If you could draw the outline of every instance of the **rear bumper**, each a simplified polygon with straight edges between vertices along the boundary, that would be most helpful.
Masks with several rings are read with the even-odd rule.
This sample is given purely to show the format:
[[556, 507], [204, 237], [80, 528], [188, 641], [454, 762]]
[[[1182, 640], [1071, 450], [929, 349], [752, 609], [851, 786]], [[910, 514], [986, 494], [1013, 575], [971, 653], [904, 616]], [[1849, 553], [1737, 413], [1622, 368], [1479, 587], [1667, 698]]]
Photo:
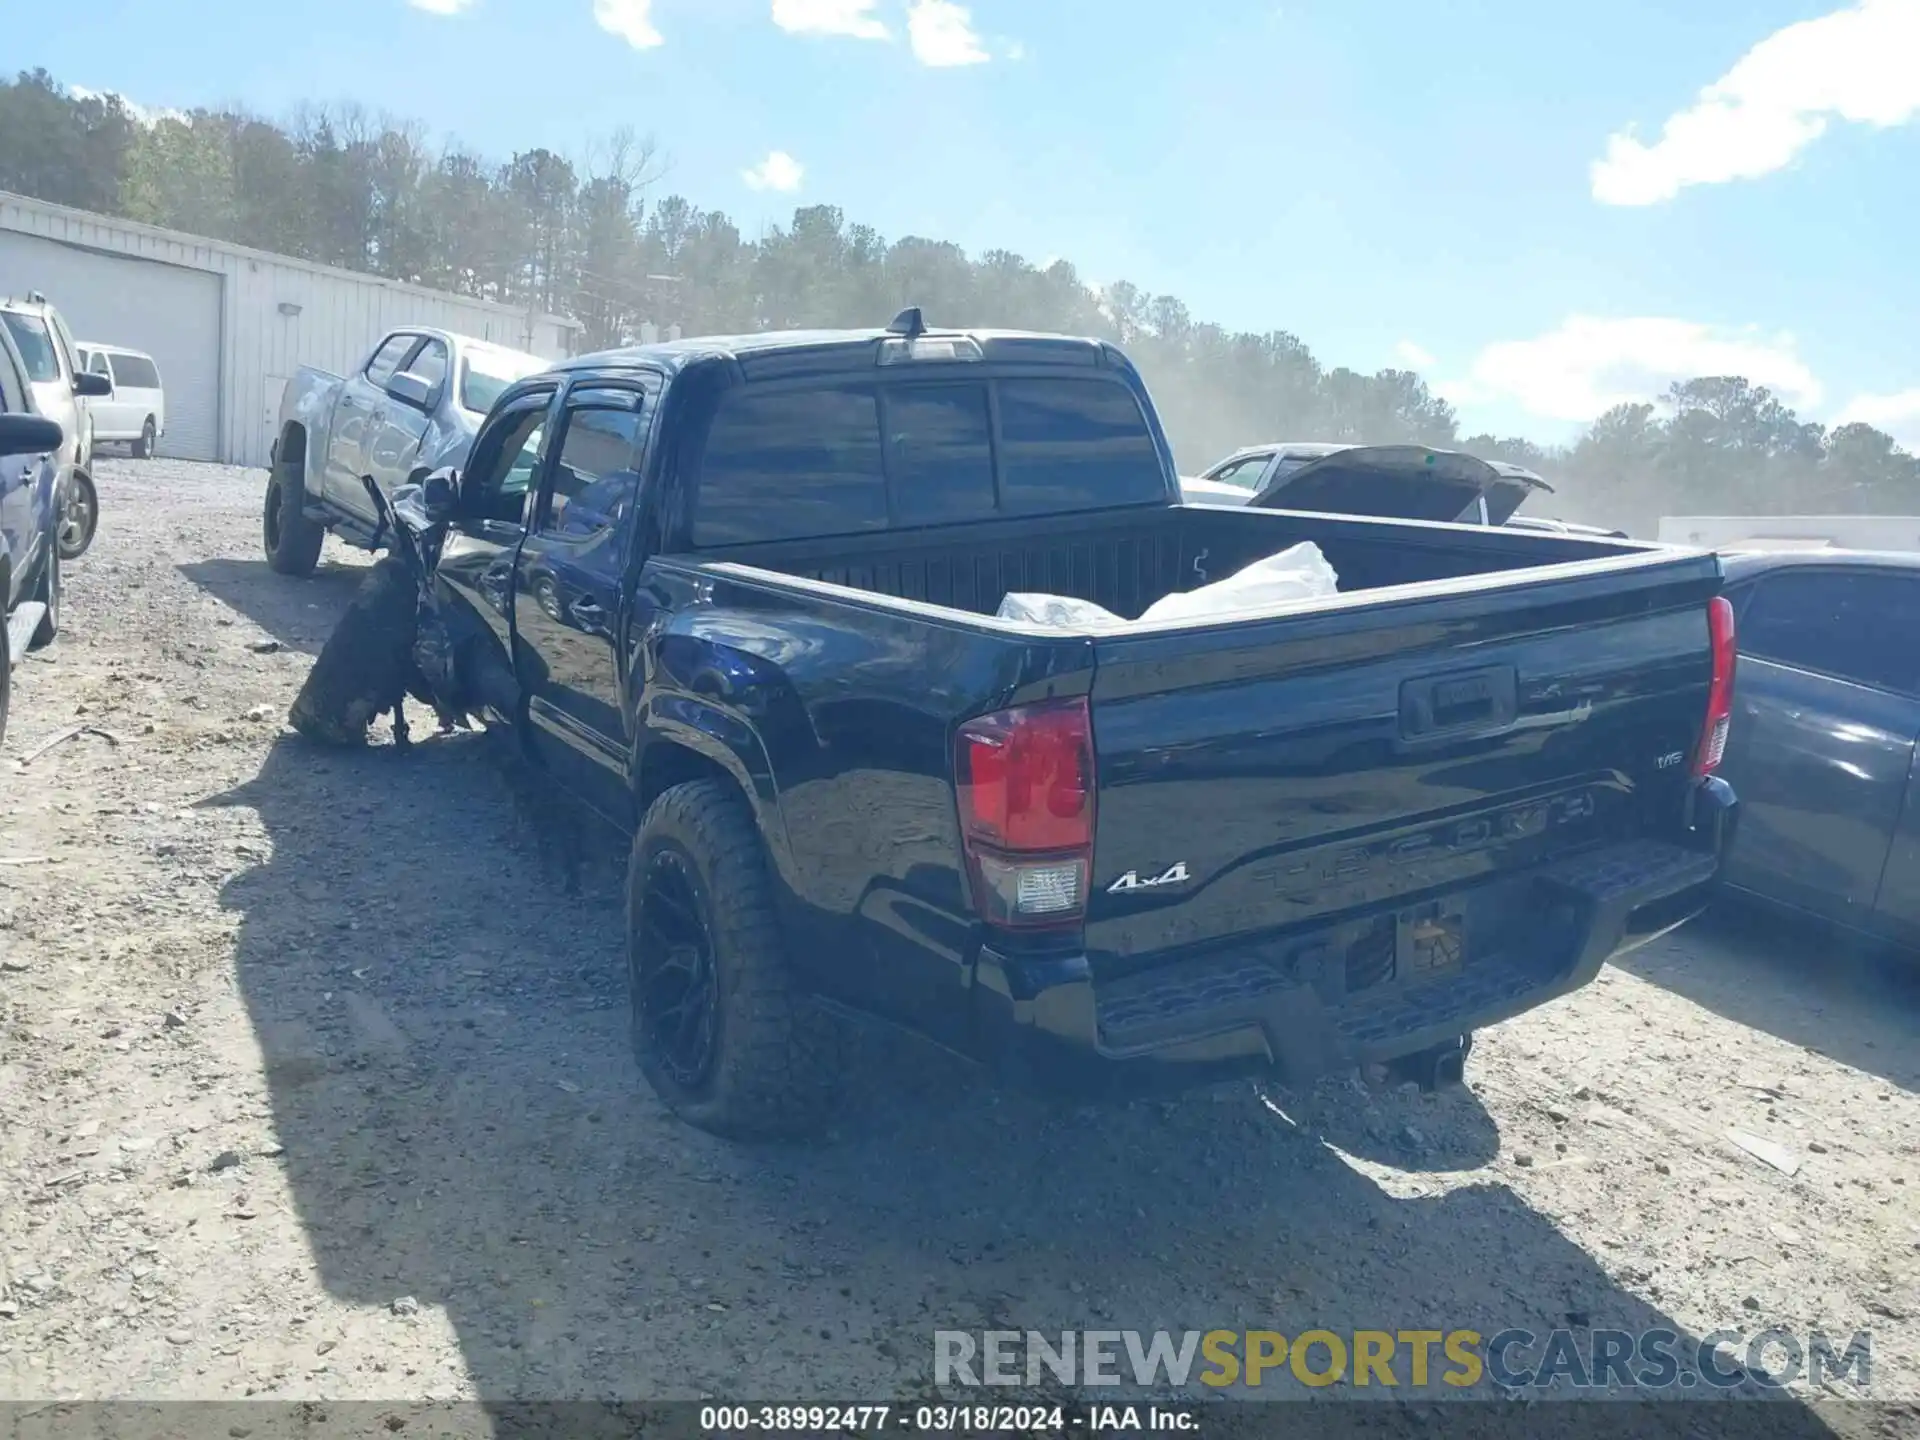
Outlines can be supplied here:
[[1692, 792], [1685, 843], [1651, 840], [1619, 843], [1444, 899], [1461, 905], [1468, 940], [1464, 962], [1433, 978], [1400, 979], [1393, 962], [1385, 979], [1356, 974], [1353, 956], [1384, 917], [1348, 921], [1247, 954], [1203, 957], [1116, 981], [1096, 982], [1092, 963], [1084, 953], [1026, 956], [985, 948], [976, 967], [979, 1038], [986, 1057], [1011, 1079], [1050, 1089], [1109, 1091], [1157, 1090], [1248, 1072], [1269, 1072], [1297, 1085], [1327, 1072], [1443, 1047], [1476, 1030], [1520, 1014], [1589, 982], [1608, 959], [1647, 943], [1697, 915], [1710, 899], [1737, 820], [1737, 801], [1726, 783], [1714, 778]]

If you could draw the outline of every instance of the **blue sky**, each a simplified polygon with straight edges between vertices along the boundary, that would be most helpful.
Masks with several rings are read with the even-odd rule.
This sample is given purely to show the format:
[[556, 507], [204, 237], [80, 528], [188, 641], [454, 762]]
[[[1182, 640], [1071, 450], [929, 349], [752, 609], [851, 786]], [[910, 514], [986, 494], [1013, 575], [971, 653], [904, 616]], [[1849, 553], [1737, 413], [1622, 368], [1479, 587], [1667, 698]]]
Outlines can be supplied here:
[[40, 8], [9, 59], [153, 108], [236, 102], [278, 116], [302, 100], [360, 100], [498, 157], [539, 144], [573, 153], [620, 124], [654, 136], [671, 168], [660, 189], [730, 213], [750, 232], [787, 218], [796, 204], [831, 202], [892, 238], [909, 232], [1073, 262], [1090, 281], [1130, 280], [1235, 329], [1291, 329], [1329, 365], [1412, 365], [1457, 403], [1467, 426], [1564, 439], [1608, 402], [1651, 395], [1676, 376], [1739, 371], [1771, 385], [1811, 419], [1869, 418], [1920, 449], [1920, 0], [1679, 0], [1579, 5], [1523, 0], [1203, 0], [338, 0], [297, 6], [246, 0], [91, 0]]

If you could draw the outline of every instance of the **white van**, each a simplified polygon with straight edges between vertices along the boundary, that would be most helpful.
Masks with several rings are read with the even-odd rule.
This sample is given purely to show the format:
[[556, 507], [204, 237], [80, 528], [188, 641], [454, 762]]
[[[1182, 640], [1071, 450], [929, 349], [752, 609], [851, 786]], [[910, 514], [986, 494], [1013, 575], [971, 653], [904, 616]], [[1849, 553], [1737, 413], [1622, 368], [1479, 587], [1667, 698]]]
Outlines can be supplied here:
[[80, 341], [75, 346], [83, 370], [107, 378], [113, 387], [112, 395], [88, 401], [94, 441], [128, 443], [135, 458], [150, 458], [165, 427], [166, 414], [162, 381], [153, 359], [144, 353], [120, 347]]

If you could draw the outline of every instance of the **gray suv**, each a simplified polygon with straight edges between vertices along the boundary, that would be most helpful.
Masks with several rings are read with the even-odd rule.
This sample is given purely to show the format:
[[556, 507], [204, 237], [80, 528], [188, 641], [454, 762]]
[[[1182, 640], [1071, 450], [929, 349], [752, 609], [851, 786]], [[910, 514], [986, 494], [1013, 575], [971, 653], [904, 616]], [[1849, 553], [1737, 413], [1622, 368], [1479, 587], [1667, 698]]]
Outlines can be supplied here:
[[60, 425], [65, 439], [57, 455], [60, 484], [59, 546], [63, 559], [75, 560], [90, 546], [98, 519], [97, 495], [90, 473], [92, 458], [92, 428], [85, 401], [110, 395], [113, 387], [107, 377], [86, 373], [78, 366], [73, 339], [57, 309], [36, 291], [24, 299], [0, 298], [0, 323], [25, 369], [31, 406], [36, 413]]

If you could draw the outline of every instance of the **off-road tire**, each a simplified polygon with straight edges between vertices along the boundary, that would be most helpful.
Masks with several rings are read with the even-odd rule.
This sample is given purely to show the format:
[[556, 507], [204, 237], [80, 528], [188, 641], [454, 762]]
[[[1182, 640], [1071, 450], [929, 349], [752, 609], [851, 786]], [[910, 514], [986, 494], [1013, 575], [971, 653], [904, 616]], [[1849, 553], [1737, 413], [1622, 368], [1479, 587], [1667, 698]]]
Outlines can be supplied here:
[[[792, 973], [782, 940], [768, 864], [751, 809], [731, 783], [708, 778], [666, 790], [649, 808], [632, 842], [626, 900], [626, 929], [633, 1044], [637, 1063], [656, 1093], [682, 1120], [728, 1138], [786, 1138], [806, 1135], [822, 1127], [838, 1103], [849, 1045], [848, 1028], [806, 994]], [[678, 1081], [649, 1043], [641, 1015], [641, 936], [649, 868], [661, 847], [673, 847], [692, 871], [712, 948], [718, 995], [712, 1059], [699, 1083], [689, 1086]]]
[[282, 462], [276, 462], [270, 474], [263, 507], [263, 543], [270, 568], [278, 573], [296, 578], [306, 578], [315, 571], [325, 536], [325, 528], [306, 518], [303, 480]]
[[57, 539], [50, 536], [40, 577], [32, 598], [46, 606], [45, 612], [28, 643], [29, 650], [39, 650], [51, 644], [59, 634], [62, 591], [61, 558]]
[[97, 534], [99, 511], [97, 488], [87, 470], [77, 467], [69, 473], [66, 484], [81, 498], [80, 508], [85, 514], [77, 532], [67, 523], [72, 503], [65, 489], [58, 496], [58, 511], [55, 524], [55, 543], [63, 562], [75, 561], [86, 553]]

